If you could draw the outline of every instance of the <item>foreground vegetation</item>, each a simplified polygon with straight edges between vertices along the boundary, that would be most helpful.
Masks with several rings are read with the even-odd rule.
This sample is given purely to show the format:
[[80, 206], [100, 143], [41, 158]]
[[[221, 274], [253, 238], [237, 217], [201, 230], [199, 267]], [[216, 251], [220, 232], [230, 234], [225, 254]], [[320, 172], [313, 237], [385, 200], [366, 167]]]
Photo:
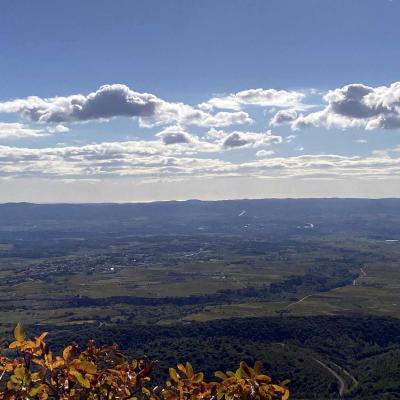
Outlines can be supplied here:
[[161, 386], [151, 387], [151, 373], [156, 364], [150, 361], [136, 360], [129, 360], [120, 353], [116, 345], [98, 347], [94, 341], [90, 341], [86, 349], [80, 352], [78, 346], [74, 343], [64, 348], [60, 356], [54, 355], [45, 341], [48, 332], [43, 333], [32, 341], [27, 338], [22, 327], [19, 323], [14, 331], [15, 340], [8, 347], [17, 353], [10, 356], [0, 355], [0, 378], [6, 382], [0, 382], [0, 399], [19, 400], [38, 399], [42, 400], [53, 399], [61, 400], [76, 399], [106, 400], [117, 399], [133, 400], [138, 398], [153, 400], [159, 399], [168, 400], [206, 400], [217, 399], [270, 400], [275, 399], [288, 400], [290, 391], [283, 384], [273, 384], [269, 376], [261, 373], [261, 362], [257, 362], [250, 368], [244, 361], [235, 372], [229, 371], [225, 373], [218, 371], [214, 374], [220, 382], [205, 382], [203, 372], [195, 373], [190, 363], [178, 364], [176, 368], [169, 368], [169, 379]]
[[[117, 343], [130, 358], [158, 360], [157, 367], [153, 372], [152, 381], [161, 385], [167, 378], [168, 367], [177, 363], [190, 360], [195, 370], [203, 371], [207, 380], [214, 380], [214, 371], [227, 369], [243, 359], [250, 366], [260, 359], [274, 382], [290, 379], [291, 400], [320, 400], [337, 399], [342, 391], [345, 398], [361, 400], [400, 399], [400, 320], [396, 318], [351, 315], [344, 316], [289, 317], [247, 318], [185, 323], [177, 325], [159, 326], [130, 323], [122, 323], [117, 326], [109, 325], [98, 327], [88, 324], [79, 327], [33, 326], [28, 328], [38, 335], [44, 329], [52, 332], [48, 339], [52, 348], [61, 351], [65, 343], [75, 341], [83, 348], [89, 339], [95, 337], [98, 344], [105, 345]], [[334, 371], [340, 378], [336, 377], [330, 370]]]

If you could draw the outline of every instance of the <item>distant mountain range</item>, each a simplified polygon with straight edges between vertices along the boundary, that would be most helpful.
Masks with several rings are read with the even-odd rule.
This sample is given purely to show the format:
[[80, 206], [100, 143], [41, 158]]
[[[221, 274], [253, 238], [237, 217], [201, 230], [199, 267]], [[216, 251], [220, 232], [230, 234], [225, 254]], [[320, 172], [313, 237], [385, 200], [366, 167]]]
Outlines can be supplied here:
[[0, 204], [0, 236], [35, 232], [44, 234], [54, 232], [83, 236], [92, 235], [184, 234], [189, 233], [210, 234], [221, 233], [226, 234], [287, 235], [297, 234], [307, 226], [307, 234], [326, 234], [345, 233], [379, 238], [387, 240], [394, 240], [400, 237], [400, 199], [266, 199], [257, 200], [202, 201], [194, 200], [179, 202], [165, 202], [122, 204], [47, 204], [13, 203]]

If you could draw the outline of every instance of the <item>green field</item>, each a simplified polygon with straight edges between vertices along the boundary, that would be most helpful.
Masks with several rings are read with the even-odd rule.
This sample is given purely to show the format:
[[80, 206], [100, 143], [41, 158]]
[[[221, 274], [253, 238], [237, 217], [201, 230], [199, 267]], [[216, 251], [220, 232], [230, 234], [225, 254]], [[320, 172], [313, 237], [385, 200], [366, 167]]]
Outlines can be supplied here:
[[[0, 258], [0, 321], [7, 325], [21, 321], [40, 324], [49, 323], [55, 324], [108, 323], [123, 320], [150, 321], [163, 324], [184, 321], [205, 321], [223, 318], [308, 315], [365, 314], [398, 316], [400, 300], [399, 288], [400, 276], [400, 243], [365, 239], [309, 238], [299, 238], [288, 243], [284, 241], [272, 248], [270, 243], [258, 240], [257, 247], [267, 249], [254, 255], [251, 250], [255, 243], [237, 238], [214, 238], [214, 244], [208, 237], [197, 245], [194, 251], [185, 251], [185, 247], [193, 248], [193, 238], [181, 237], [178, 244], [182, 249], [165, 253], [161, 248], [167, 245], [173, 248], [177, 238], [152, 238], [152, 243], [138, 240], [121, 244], [115, 243], [104, 248], [80, 248], [60, 257], [44, 258]], [[295, 277], [302, 277], [319, 268], [322, 272], [334, 264], [346, 264], [346, 270], [355, 276], [346, 283], [323, 290], [312, 283], [307, 286], [296, 287], [276, 295], [260, 295], [255, 292]], [[151, 299], [184, 298], [201, 297], [198, 303], [163, 304], [164, 311], [158, 306], [131, 303], [130, 298]], [[104, 299], [103, 303], [77, 306], [71, 302], [75, 298]], [[233, 292], [228, 297], [218, 298], [221, 292]]]

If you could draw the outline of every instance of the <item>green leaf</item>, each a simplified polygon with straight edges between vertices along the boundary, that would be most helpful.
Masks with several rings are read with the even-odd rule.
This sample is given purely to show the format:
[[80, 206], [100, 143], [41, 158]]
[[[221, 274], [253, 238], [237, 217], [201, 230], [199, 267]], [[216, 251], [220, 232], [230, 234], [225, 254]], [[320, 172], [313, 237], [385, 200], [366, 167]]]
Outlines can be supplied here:
[[224, 393], [222, 392], [218, 392], [217, 396], [217, 400], [221, 400], [224, 396]]
[[38, 395], [42, 388], [42, 387], [40, 384], [39, 386], [31, 388], [29, 392], [29, 396], [34, 397]]
[[235, 376], [237, 379], [241, 379], [243, 376], [243, 370], [242, 372], [241, 368], [238, 368], [236, 371]]
[[91, 385], [90, 386], [90, 381], [84, 377], [81, 373], [75, 370], [73, 370], [69, 372], [77, 381], [82, 387], [89, 389]]
[[150, 390], [144, 387], [142, 387], [142, 393], [149, 397], [151, 396], [151, 394]]
[[25, 376], [25, 372], [26, 372], [24, 367], [20, 366], [20, 367], [15, 368], [14, 373], [14, 377], [15, 375], [18, 379], [23, 380], [23, 379]]
[[93, 374], [95, 374], [97, 371], [96, 365], [93, 362], [76, 360], [76, 361], [73, 362], [73, 366], [77, 369], [86, 373]]
[[222, 380], [223, 380], [227, 379], [227, 375], [221, 371], [216, 371], [214, 374], [214, 375]]
[[188, 362], [186, 364], [187, 377], [190, 378], [192, 377], [194, 372], [193, 371], [192, 365]]
[[15, 375], [13, 375], [10, 377], [10, 381], [16, 384], [18, 384], [22, 383], [22, 379]]

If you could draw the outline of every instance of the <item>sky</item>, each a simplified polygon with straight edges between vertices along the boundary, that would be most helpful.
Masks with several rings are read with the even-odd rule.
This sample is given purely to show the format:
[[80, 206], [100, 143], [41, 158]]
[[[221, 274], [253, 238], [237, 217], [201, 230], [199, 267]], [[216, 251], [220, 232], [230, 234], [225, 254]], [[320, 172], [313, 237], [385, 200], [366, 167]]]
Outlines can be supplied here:
[[400, 0], [135, 0], [69, 0], [5, 0], [0, 3], [0, 202], [126, 202], [163, 200], [310, 197], [400, 197], [400, 48], [397, 44], [400, 33]]

